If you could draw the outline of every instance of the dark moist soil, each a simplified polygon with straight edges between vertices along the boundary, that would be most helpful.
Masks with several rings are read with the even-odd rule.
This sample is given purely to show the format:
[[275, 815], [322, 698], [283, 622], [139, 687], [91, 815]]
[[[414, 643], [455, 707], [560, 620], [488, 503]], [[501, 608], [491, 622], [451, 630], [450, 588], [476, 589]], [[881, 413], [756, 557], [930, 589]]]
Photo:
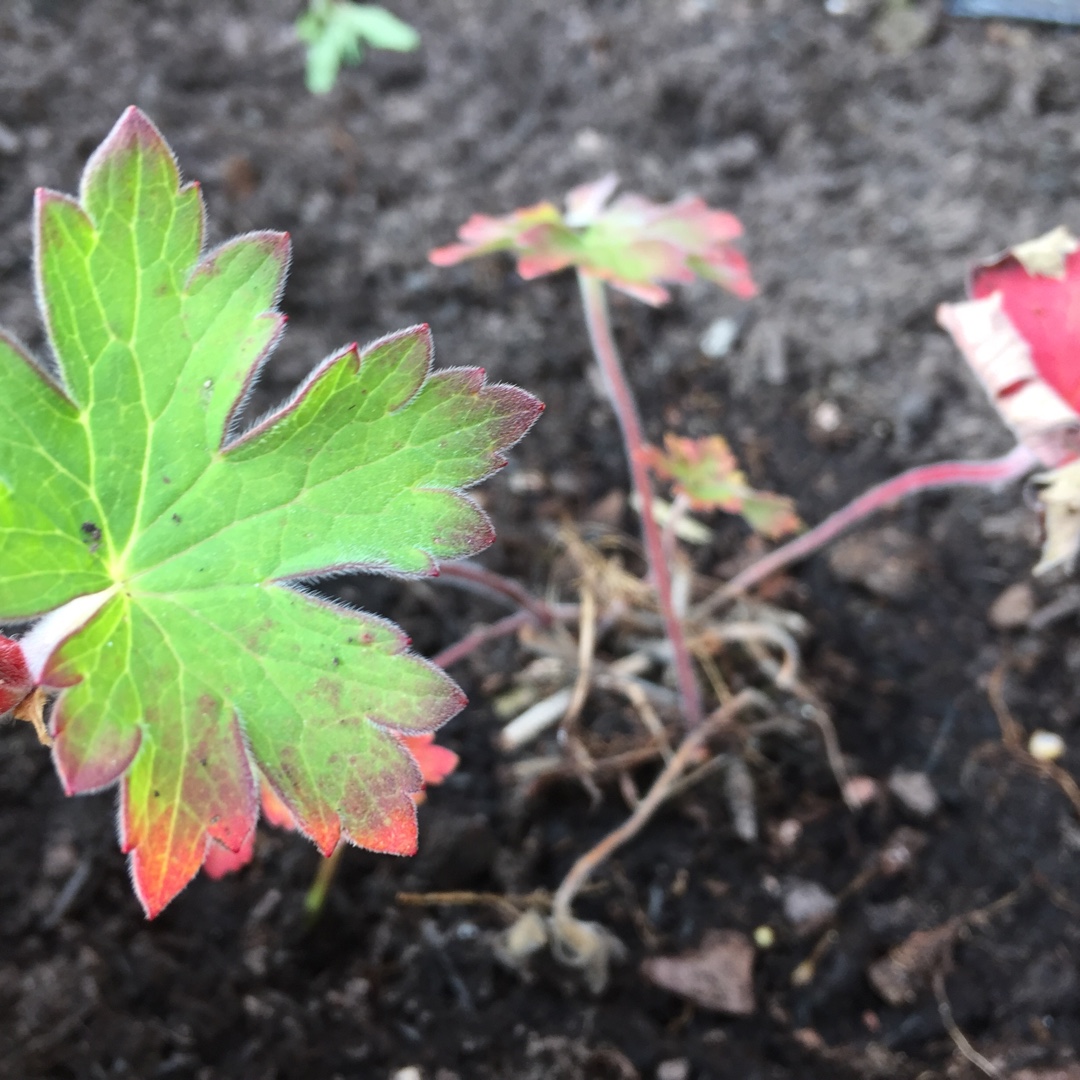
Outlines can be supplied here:
[[[1051, 28], [953, 20], [915, 2], [925, 32], [906, 46], [869, 2], [838, 18], [811, 0], [449, 0], [392, 4], [424, 37], [417, 55], [373, 55], [320, 100], [303, 90], [301, 54], [289, 31], [298, 0], [7, 1], [0, 12], [0, 316], [33, 347], [42, 346], [29, 263], [33, 187], [75, 190], [83, 161], [130, 102], [154, 117], [207, 197], [212, 241], [248, 229], [289, 229], [296, 252], [284, 304], [291, 322], [260, 404], [282, 394], [334, 346], [427, 320], [446, 364], [477, 364], [542, 396], [548, 413], [482, 495], [500, 531], [487, 563], [542, 591], [553, 572], [552, 530], [627, 486], [615, 424], [592, 379], [571, 276], [524, 284], [498, 259], [440, 272], [424, 259], [472, 210], [507, 211], [616, 169], [628, 186], [660, 200], [693, 190], [740, 215], [762, 297], [745, 307], [706, 286], [685, 287], [663, 311], [616, 299], [613, 314], [651, 434], [726, 432], [759, 484], [792, 494], [811, 523], [871, 483], [919, 461], [1002, 452], [1010, 441], [934, 320], [937, 303], [958, 298], [969, 262], [1063, 222], [1080, 227], [1080, 36]], [[114, 795], [67, 800], [27, 724], [5, 728], [0, 766], [0, 1074], [5, 1078], [392, 1078], [537, 1078], [960, 1078], [983, 1075], [959, 1053], [928, 987], [894, 1008], [871, 989], [867, 967], [908, 936], [1017, 892], [996, 914], [965, 927], [941, 971], [957, 1025], [1004, 1076], [1073, 1078], [1080, 1037], [1080, 824], [1062, 788], [1009, 757], [987, 695], [987, 676], [1003, 669], [1005, 696], [1019, 725], [1060, 732], [1077, 762], [1075, 605], [1060, 585], [1038, 585], [1036, 607], [1066, 598], [1057, 616], [1019, 630], [995, 629], [987, 611], [1007, 586], [1026, 581], [1039, 539], [1033, 515], [1017, 492], [926, 496], [886, 519], [901, 535], [898, 580], [871, 575], [892, 535], [866, 530], [841, 557], [811, 559], [775, 597], [807, 618], [806, 679], [832, 712], [852, 770], [885, 784], [896, 768], [927, 773], [941, 808], [919, 821], [886, 791], [856, 814], [845, 809], [814, 738], [766, 746], [753, 763], [763, 841], [739, 842], [717, 785], [704, 785], [667, 810], [605, 870], [577, 910], [614, 930], [631, 954], [598, 998], [572, 972], [542, 963], [530, 984], [494, 961], [490, 936], [504, 924], [489, 908], [403, 908], [396, 891], [471, 889], [513, 894], [554, 888], [574, 858], [627, 814], [614, 787], [596, 807], [574, 782], [519, 799], [495, 745], [491, 698], [529, 658], [508, 641], [455, 668], [473, 703], [443, 734], [463, 765], [423, 808], [421, 855], [408, 862], [348, 851], [320, 922], [306, 928], [301, 903], [319, 858], [301, 837], [264, 831], [253, 866], [222, 884], [198, 879], [152, 924], [143, 919], [116, 843]], [[752, 932], [766, 925], [777, 938], [755, 961], [756, 1012], [737, 1020], [696, 1008], [644, 981], [641, 960], [698, 946], [710, 928]], [[429, 655], [502, 610], [443, 587], [356, 580], [338, 594], [396, 617]], [[838, 896], [905, 823], [927, 842], [908, 870], [846, 893], [810, 982], [795, 986], [791, 974], [822, 939], [786, 919], [782, 899], [811, 882]], [[741, 526], [723, 524], [698, 566], [713, 575], [754, 550]], [[707, 361], [697, 343], [718, 317], [740, 320], [740, 338], [726, 359]], [[614, 703], [598, 700], [585, 712], [585, 728]]]

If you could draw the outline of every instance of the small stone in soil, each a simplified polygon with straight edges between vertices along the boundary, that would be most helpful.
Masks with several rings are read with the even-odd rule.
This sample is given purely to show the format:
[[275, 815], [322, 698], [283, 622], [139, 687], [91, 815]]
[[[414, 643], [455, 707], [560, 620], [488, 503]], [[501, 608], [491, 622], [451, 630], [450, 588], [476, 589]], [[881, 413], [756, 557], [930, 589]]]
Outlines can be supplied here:
[[926, 833], [907, 826], [901, 826], [892, 833], [878, 855], [878, 868], [881, 874], [888, 877], [910, 870], [919, 854], [926, 848], [928, 841]]
[[819, 926], [833, 916], [837, 907], [836, 898], [818, 883], [797, 879], [792, 879], [784, 884], [782, 905], [785, 916], [795, 929], [801, 932], [805, 932]]
[[961, 924], [958, 920], [951, 920], [934, 928], [914, 932], [903, 942], [889, 952], [887, 956], [871, 964], [867, 970], [868, 979], [875, 990], [881, 997], [895, 1007], [911, 1004], [928, 984], [933, 972], [947, 966], [950, 962], [952, 947]]
[[803, 831], [803, 826], [799, 821], [793, 818], [789, 818], [780, 822], [775, 829], [775, 837], [777, 842], [782, 848], [791, 849], [798, 843]]
[[22, 141], [16, 132], [4, 125], [0, 124], [0, 156], [13, 156], [18, 154], [22, 147]]
[[940, 807], [940, 797], [926, 774], [918, 771], [896, 770], [889, 779], [888, 785], [891, 793], [905, 809], [918, 818], [925, 819], [934, 815]]
[[1053, 762], [1065, 755], [1066, 745], [1061, 736], [1056, 733], [1043, 730], [1036, 730], [1031, 735], [1028, 742], [1028, 753], [1039, 762]]
[[988, 614], [988, 620], [995, 629], [1004, 630], [1018, 629], [1024, 627], [1036, 612], [1037, 604], [1033, 588], [1028, 582], [1018, 582], [1010, 586], [1001, 593], [990, 607]]
[[886, 526], [879, 529], [857, 533], [839, 541], [831, 550], [828, 557], [829, 566], [836, 577], [845, 582], [858, 585], [880, 598], [901, 602], [911, 600], [925, 582], [926, 561], [922, 544], [913, 536], [894, 526]]
[[726, 357], [731, 350], [738, 336], [740, 328], [738, 321], [728, 317], [722, 317], [713, 321], [706, 329], [699, 341], [699, 348], [703, 355], [709, 359], [716, 360]]
[[684, 1058], [678, 1058], [661, 1062], [657, 1068], [656, 1075], [656, 1080], [688, 1080], [690, 1073], [690, 1065], [688, 1060]]
[[859, 775], [849, 778], [844, 785], [843, 793], [845, 802], [850, 809], [860, 809], [872, 802], [878, 797], [879, 785], [873, 778]]

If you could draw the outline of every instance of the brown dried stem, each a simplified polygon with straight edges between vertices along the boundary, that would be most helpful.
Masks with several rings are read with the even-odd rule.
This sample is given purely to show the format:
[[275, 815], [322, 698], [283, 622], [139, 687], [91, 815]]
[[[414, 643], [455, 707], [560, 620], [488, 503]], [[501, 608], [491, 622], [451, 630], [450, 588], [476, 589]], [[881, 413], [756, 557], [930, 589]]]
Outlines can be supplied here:
[[573, 919], [571, 909], [574, 898], [597, 868], [617, 850], [638, 833], [672, 792], [673, 787], [696, 757], [699, 750], [708, 740], [729, 727], [740, 711], [754, 704], [768, 704], [761, 694], [752, 690], [744, 690], [710, 716], [687, 735], [628, 819], [589, 851], [578, 858], [558, 888], [552, 902], [552, 920], [556, 925]]

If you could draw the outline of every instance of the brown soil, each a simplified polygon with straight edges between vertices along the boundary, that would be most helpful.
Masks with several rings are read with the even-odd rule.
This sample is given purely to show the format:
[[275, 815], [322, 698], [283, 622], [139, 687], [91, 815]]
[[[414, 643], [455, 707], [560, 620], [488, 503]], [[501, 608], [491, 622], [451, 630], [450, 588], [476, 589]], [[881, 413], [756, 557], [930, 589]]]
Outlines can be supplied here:
[[[1075, 32], [948, 19], [917, 0], [928, 31], [914, 47], [890, 53], [877, 3], [836, 18], [814, 0], [442, 0], [394, 0], [425, 40], [415, 56], [374, 55], [322, 100], [307, 95], [291, 26], [299, 0], [8, 1], [0, 13], [0, 321], [35, 347], [42, 345], [29, 268], [31, 192], [36, 184], [73, 191], [83, 162], [127, 104], [137, 103], [161, 125], [189, 175], [204, 182], [214, 239], [253, 228], [290, 229], [296, 253], [285, 301], [291, 324], [265, 392], [279, 396], [333, 346], [427, 320], [446, 364], [477, 364], [542, 396], [548, 413], [484, 496], [501, 534], [487, 562], [542, 591], [553, 568], [549, 526], [575, 519], [627, 484], [616, 427], [594, 385], [570, 276], [525, 285], [497, 260], [440, 272], [424, 260], [472, 210], [505, 211], [616, 169], [628, 186], [659, 199], [692, 190], [741, 216], [762, 298], [745, 307], [706, 286], [685, 288], [666, 310], [616, 302], [615, 320], [651, 434], [726, 432], [761, 485], [792, 494], [812, 522], [871, 483], [915, 462], [1002, 452], [1009, 439], [933, 319], [936, 304], [959, 296], [968, 263], [1064, 221], [1080, 227], [1080, 39]], [[443, 734], [463, 766], [424, 808], [421, 856], [402, 862], [349, 851], [320, 922], [306, 928], [300, 904], [319, 858], [302, 838], [265, 832], [252, 867], [225, 883], [196, 882], [153, 924], [143, 920], [116, 845], [112, 795], [67, 801], [26, 724], [4, 730], [0, 770], [0, 1076], [7, 1078], [382, 1078], [416, 1065], [426, 1080], [681, 1077], [691, 1080], [980, 1076], [947, 1033], [931, 988], [894, 1007], [873, 990], [866, 971], [904, 938], [1019, 890], [1010, 904], [959, 933], [943, 981], [957, 1025], [1004, 1076], [1063, 1078], [1080, 1042], [1080, 825], [1061, 787], [1005, 753], [985, 682], [1004, 664], [1006, 699], [1018, 723], [1077, 739], [1075, 609], [1010, 632], [988, 622], [990, 604], [1034, 562], [1037, 528], [1017, 492], [928, 496], [891, 514], [892, 533], [859, 536], [910, 562], [909, 586], [875, 593], [842, 559], [814, 558], [780, 598], [808, 618], [807, 679], [832, 712], [853, 770], [885, 782], [896, 768], [928, 773], [942, 806], [920, 821], [887, 794], [857, 814], [845, 809], [814, 738], [765, 746], [753, 763], [764, 841], [749, 847], [735, 838], [722, 794], [706, 784], [667, 810], [603, 872], [579, 911], [614, 930], [631, 954], [597, 998], [572, 973], [543, 963], [529, 984], [494, 960], [489, 936], [503, 924], [486, 908], [402, 908], [396, 891], [471, 888], [507, 894], [554, 888], [575, 856], [626, 816], [615, 787], [594, 808], [576, 783], [519, 800], [496, 749], [490, 697], [525, 659], [507, 642], [454, 669], [474, 702]], [[738, 1019], [693, 1008], [642, 979], [641, 960], [698, 946], [710, 930], [752, 931], [767, 923], [778, 940], [755, 960], [756, 1012]], [[838, 895], [905, 822], [927, 836], [910, 869], [857, 890], [839, 906], [833, 940], [806, 986], [790, 979], [821, 934], [800, 935], [782, 913], [783, 890], [809, 880]], [[443, 589], [356, 580], [339, 592], [394, 616], [430, 654], [500, 609]], [[706, 361], [696, 343], [720, 316], [742, 319], [740, 339], [726, 360]], [[710, 574], [749, 549], [741, 526], [724, 524], [699, 566]], [[789, 818], [803, 825], [792, 847], [770, 840]], [[1068, 595], [1040, 585], [1037, 606]]]

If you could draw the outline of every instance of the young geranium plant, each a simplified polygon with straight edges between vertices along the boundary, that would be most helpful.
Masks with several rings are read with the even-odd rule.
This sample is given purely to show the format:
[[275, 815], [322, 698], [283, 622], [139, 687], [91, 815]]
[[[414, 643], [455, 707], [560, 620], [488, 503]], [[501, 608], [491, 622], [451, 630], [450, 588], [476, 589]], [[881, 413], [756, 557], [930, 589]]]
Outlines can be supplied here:
[[938, 321], [950, 334], [986, 390], [994, 407], [1016, 437], [1016, 446], [1001, 458], [979, 461], [947, 461], [916, 467], [869, 490], [804, 534], [767, 555], [736, 576], [698, 610], [701, 615], [780, 570], [805, 558], [870, 515], [913, 493], [952, 486], [1000, 487], [1042, 468], [1048, 470], [1036, 478], [1044, 510], [1046, 542], [1036, 573], [1074, 563], [1080, 543], [1080, 243], [1062, 226], [974, 268], [969, 279], [969, 301], [939, 306]]
[[[958, 485], [1002, 485], [1043, 465], [1054, 469], [1043, 482], [1059, 518], [1072, 513], [1072, 549], [1080, 532], [1080, 440], [1079, 295], [1080, 257], [1071, 238], [1059, 234], [1024, 247], [974, 275], [971, 303], [942, 307], [939, 318], [950, 329], [1019, 439], [1011, 453], [990, 461], [953, 461], [917, 468], [876, 487], [819, 525], [758, 561], [682, 618], [674, 601], [670, 563], [679, 516], [689, 510], [720, 509], [741, 515], [765, 536], [776, 537], [801, 528], [790, 501], [751, 489], [722, 438], [686, 439], [668, 434], [662, 448], [649, 446], [615, 344], [606, 305], [605, 284], [653, 305], [668, 300], [667, 286], [701, 275], [746, 298], [756, 291], [744, 258], [732, 245], [742, 231], [736, 219], [693, 198], [662, 205], [629, 195], [613, 200], [616, 181], [611, 176], [570, 193], [565, 213], [546, 201], [500, 218], [476, 214], [460, 228], [458, 242], [430, 252], [433, 263], [444, 266], [498, 250], [516, 254], [520, 275], [528, 279], [572, 266], [577, 272], [591, 344], [622, 431], [632, 478], [639, 502], [647, 556], [676, 673], [687, 732], [627, 821], [577, 860], [555, 893], [547, 919], [527, 911], [506, 937], [514, 962], [546, 944], [561, 961], [584, 969], [593, 985], [602, 986], [613, 950], [607, 931], [571, 916], [573, 899], [601, 862], [634, 836], [683, 780], [709, 740], [729, 729], [741, 711], [762, 706], [763, 695], [747, 687], [705, 716], [687, 634], [696, 632], [698, 650], [709, 633], [737, 641], [744, 634], [782, 646], [788, 661], [787, 673], [774, 665], [776, 684], [792, 690], [821, 732], [833, 771], [846, 798], [854, 798], [828, 718], [793, 674], [797, 647], [788, 635], [745, 621], [728, 627], [707, 622], [709, 615], [732, 597], [820, 547], [873, 512], [914, 491]], [[662, 531], [654, 514], [650, 471], [673, 486], [675, 498]], [[540, 720], [540, 704], [514, 721], [515, 738], [524, 738]], [[580, 634], [581, 670], [588, 679], [589, 636]], [[566, 702], [581, 702], [576, 686]]]
[[[570, 192], [565, 213], [545, 202], [499, 218], [475, 215], [459, 229], [459, 242], [430, 252], [435, 265], [448, 266], [472, 257], [503, 250], [516, 254], [520, 274], [527, 279], [569, 268], [576, 269], [591, 346], [621, 430], [635, 494], [640, 508], [645, 551], [678, 686], [683, 729], [681, 742], [625, 823], [577, 860], [554, 895], [548, 918], [527, 910], [508, 933], [504, 953], [515, 964], [546, 944], [558, 961], [582, 969], [594, 990], [605, 985], [608, 965], [622, 950], [604, 927], [574, 918], [572, 901], [600, 863], [634, 836], [686, 777], [711, 740], [730, 728], [742, 712], [760, 706], [763, 696], [747, 689], [706, 713], [689, 640], [673, 588], [674, 541], [682, 514], [690, 508], [740, 514], [754, 527], [775, 537], [800, 526], [789, 501], [750, 489], [725, 441], [719, 437], [697, 440], [668, 436], [662, 449], [646, 444], [638, 410], [617, 350], [608, 313], [605, 285], [656, 306], [669, 300], [668, 286], [703, 277], [747, 299], [757, 292], [744, 257], [733, 245], [743, 231], [736, 218], [693, 197], [661, 204], [628, 193], [613, 199], [617, 180], [612, 175]], [[573, 751], [573, 727], [588, 685], [591, 652], [595, 644], [595, 616], [586, 590], [580, 612], [578, 682], [562, 707], [564, 744]], [[661, 531], [649, 472], [672, 482], [676, 496]], [[533, 730], [540, 704], [509, 725]], [[655, 718], [647, 722], [653, 737], [665, 739]]]
[[354, 570], [431, 575], [440, 561], [474, 553], [492, 542], [491, 523], [463, 490], [491, 473], [538, 416], [539, 402], [514, 387], [486, 384], [480, 369], [432, 370], [431, 334], [421, 325], [360, 348], [350, 345], [322, 361], [289, 400], [253, 425], [242, 420], [244, 402], [283, 328], [277, 307], [290, 251], [287, 235], [255, 232], [203, 251], [204, 209], [198, 185], [182, 185], [172, 152], [146, 117], [130, 108], [86, 166], [77, 200], [43, 189], [36, 200], [35, 271], [52, 358], [35, 362], [13, 338], [0, 335], [0, 623], [33, 624], [16, 644], [0, 641], [0, 706], [30, 711], [46, 690], [57, 695], [49, 722], [56, 770], [70, 795], [120, 784], [120, 831], [136, 890], [149, 916], [158, 913], [205, 863], [245, 849], [259, 814], [259, 790], [328, 856], [342, 839], [376, 851], [411, 854], [417, 843], [414, 797], [423, 783], [413, 749], [463, 706], [463, 694], [441, 670], [408, 650], [408, 640], [393, 624], [320, 597], [302, 582]]
[[703, 722], [703, 705], [683, 627], [672, 598], [671, 575], [661, 533], [653, 513], [653, 492], [649, 472], [651, 452], [645, 439], [638, 410], [614, 341], [607, 305], [605, 284], [652, 305], [663, 305], [671, 296], [665, 285], [690, 282], [700, 275], [747, 299], [757, 292], [745, 258], [732, 244], [743, 233], [739, 221], [728, 212], [711, 209], [698, 197], [657, 204], [633, 193], [613, 197], [618, 185], [617, 176], [609, 175], [569, 192], [564, 213], [548, 201], [499, 217], [475, 214], [458, 231], [459, 242], [433, 250], [429, 257], [435, 265], [446, 266], [501, 250], [515, 254], [519, 272], [526, 280], [572, 267], [577, 272], [590, 342], [620, 426], [635, 491], [642, 510], [642, 527], [649, 567], [671, 645], [685, 720], [691, 729]]

